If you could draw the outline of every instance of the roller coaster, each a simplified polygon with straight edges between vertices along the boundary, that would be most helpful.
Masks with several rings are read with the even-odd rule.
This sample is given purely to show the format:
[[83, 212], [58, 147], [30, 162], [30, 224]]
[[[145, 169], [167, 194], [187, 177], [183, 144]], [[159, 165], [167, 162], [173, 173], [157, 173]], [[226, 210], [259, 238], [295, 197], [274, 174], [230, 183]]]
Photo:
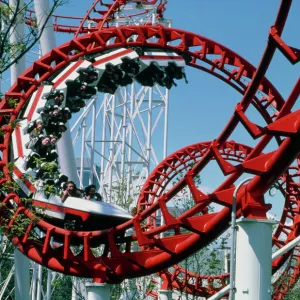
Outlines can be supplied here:
[[[34, 261], [55, 271], [74, 276], [87, 277], [101, 283], [119, 283], [126, 279], [158, 273], [162, 279], [162, 288], [184, 290], [193, 295], [206, 298], [211, 297], [227, 285], [228, 274], [207, 276], [193, 273], [177, 265], [180, 261], [206, 246], [229, 228], [234, 192], [239, 181], [247, 174], [253, 176], [250, 182], [242, 187], [237, 195], [237, 217], [264, 219], [271, 206], [265, 203], [264, 194], [275, 185], [285, 199], [283, 213], [279, 224], [273, 235], [273, 247], [280, 249], [299, 236], [299, 148], [300, 112], [294, 108], [300, 93], [300, 79], [285, 100], [265, 75], [272, 61], [275, 51], [279, 50], [292, 65], [300, 61], [300, 50], [287, 45], [281, 37], [292, 1], [282, 0], [259, 65], [255, 67], [238, 54], [219, 43], [198, 34], [164, 26], [164, 12], [168, 1], [137, 1], [115, 0], [109, 4], [96, 0], [83, 18], [72, 18], [79, 24], [70, 26], [60, 23], [72, 17], [53, 15], [55, 31], [73, 33], [74, 37], [34, 62], [5, 94], [0, 103], [0, 122], [2, 134], [0, 138], [0, 168], [3, 174], [0, 185], [18, 184], [18, 191], [7, 189], [1, 193], [0, 213], [8, 235], [18, 217], [27, 221], [24, 235], [12, 237], [12, 242], [24, 254]], [[62, 154], [57, 152], [55, 146], [67, 129], [66, 122], [84, 109], [89, 101], [98, 93], [115, 94], [119, 87], [125, 87], [133, 83], [151, 88], [157, 85], [167, 89], [173, 89], [179, 80], [187, 82], [188, 68], [194, 68], [214, 76], [227, 84], [242, 95], [223, 131], [211, 141], [189, 145], [171, 154], [156, 166], [145, 181], [137, 200], [137, 208], [134, 215], [113, 204], [90, 201], [74, 197], [61, 201], [62, 187], [71, 179], [61, 172], [58, 159]], [[274, 283], [272, 299], [282, 299], [299, 278], [299, 247], [295, 247], [272, 262], [272, 273], [284, 267], [283, 275]], [[223, 182], [211, 193], [205, 193], [195, 182], [194, 178], [215, 162], [223, 175]], [[174, 216], [169, 205], [184, 189], [189, 189], [194, 204]], [[252, 146], [232, 141], [232, 136], [240, 127], [244, 127]], [[249, 112], [253, 107], [265, 124], [256, 124]], [[27, 11], [25, 21], [30, 26], [35, 22], [34, 11]], [[214, 203], [222, 208], [214, 213], [207, 208]], [[134, 5], [135, 11], [131, 16], [125, 12], [128, 5]], [[32, 239], [31, 236], [40, 231], [44, 233], [44, 237]], [[143, 15], [143, 24], [136, 24], [135, 17]], [[97, 247], [103, 251], [96, 257], [92, 250]], [[74, 245], [83, 247], [77, 254], [72, 250]], [[163, 216], [164, 224], [156, 223], [159, 216]], [[77, 223], [72, 227], [65, 224], [71, 220]], [[180, 178], [171, 187], [170, 184], [179, 174]], [[149, 17], [149, 7], [157, 9]], [[48, 191], [48, 186], [54, 186], [54, 190]], [[289, 279], [281, 280], [288, 273]], [[155, 25], [159, 19], [162, 24]]]

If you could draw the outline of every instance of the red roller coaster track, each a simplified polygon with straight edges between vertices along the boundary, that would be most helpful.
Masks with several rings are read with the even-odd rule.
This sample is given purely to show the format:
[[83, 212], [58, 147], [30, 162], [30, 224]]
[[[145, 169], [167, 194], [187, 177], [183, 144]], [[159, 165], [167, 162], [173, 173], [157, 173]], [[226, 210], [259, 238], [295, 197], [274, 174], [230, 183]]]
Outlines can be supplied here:
[[[99, 30], [99, 29], [112, 27], [110, 23], [116, 20], [116, 15], [122, 13], [123, 9], [127, 2], [143, 4], [148, 5], [154, 5], [158, 4], [156, 11], [156, 18], [159, 19], [163, 18], [163, 14], [166, 9], [165, 5], [167, 4], [167, 0], [141, 1], [117, 1], [115, 0], [111, 3], [105, 3], [101, 0], [96, 0], [88, 10], [84, 17], [66, 16], [54, 14], [52, 16], [53, 23], [55, 31], [60, 32], [69, 33], [73, 33], [76, 37], [80, 35]], [[27, 10], [26, 13], [25, 21], [27, 25], [31, 26], [36, 24], [36, 19], [34, 10]], [[134, 17], [146, 15], [149, 12], [141, 6], [139, 6], [136, 13], [130, 14], [126, 14], [126, 18], [129, 20], [133, 20]], [[74, 24], [72, 25], [64, 23], [71, 20]], [[88, 22], [91, 22], [95, 24], [95, 26], [89, 26]], [[121, 15], [121, 18], [125, 18], [125, 17]]]
[[[116, 282], [128, 277], [136, 277], [159, 271], [174, 264], [207, 244], [214, 239], [228, 227], [234, 184], [245, 173], [255, 174], [255, 178], [238, 195], [238, 213], [250, 217], [264, 218], [269, 206], [264, 203], [263, 195], [295, 160], [300, 151], [299, 145], [300, 111], [290, 112], [300, 93], [300, 80], [297, 81], [291, 94], [285, 101], [264, 76], [271, 62], [274, 53], [277, 48], [294, 64], [300, 60], [299, 50], [289, 46], [280, 38], [292, 1], [282, 1], [275, 24], [271, 27], [268, 44], [257, 70], [241, 57], [225, 47], [213, 41], [198, 35], [181, 30], [165, 28], [161, 26], [124, 26], [117, 28], [104, 28], [103, 26], [111, 15], [124, 3], [119, 0], [108, 6], [107, 12], [90, 34], [79, 36], [90, 13], [99, 1], [96, 1], [77, 29], [76, 38], [55, 49], [37, 61], [21, 75], [0, 104], [0, 122], [5, 135], [1, 139], [0, 148], [2, 152], [0, 166], [4, 174], [0, 184], [11, 180], [7, 164], [10, 160], [9, 147], [12, 131], [10, 123], [20, 117], [20, 113], [30, 97], [40, 84], [69, 63], [77, 60], [84, 56], [122, 47], [129, 48], [134, 47], [168, 49], [186, 57], [192, 58], [188, 65], [213, 75], [222, 80], [244, 95], [237, 105], [231, 118], [222, 133], [211, 143], [207, 143], [200, 149], [201, 157], [174, 187], [164, 194], [160, 183], [168, 179], [180, 163], [194, 154], [188, 147], [175, 153], [173, 157], [167, 159], [155, 169], [145, 183], [139, 199], [139, 213], [130, 221], [110, 230], [87, 232], [74, 232], [58, 228], [42, 220], [36, 223], [34, 214], [22, 204], [17, 194], [13, 192], [2, 197], [2, 202], [6, 204], [12, 199], [18, 207], [15, 211], [15, 216], [22, 214], [31, 220], [23, 237], [14, 237], [13, 241], [23, 253], [32, 259], [48, 267], [61, 272], [78, 276], [91, 277], [99, 281]], [[260, 138], [256, 145], [242, 162], [230, 163], [221, 155], [237, 125], [243, 126], [254, 140]], [[195, 186], [193, 178], [207, 166], [214, 159], [224, 175], [224, 182], [212, 193], [207, 195]], [[177, 217], [172, 216], [166, 204], [185, 187], [189, 187], [194, 199], [194, 206]], [[260, 113], [265, 122], [264, 126], [258, 125], [246, 115], [251, 104]], [[95, 257], [89, 247], [96, 240], [101, 241], [105, 249], [101, 257]], [[29, 235], [37, 226], [46, 233], [46, 237], [37, 242], [29, 239]], [[159, 209], [163, 213], [166, 224], [155, 228], [153, 220]], [[81, 240], [83, 251], [75, 255], [71, 249], [72, 239]], [[210, 203], [216, 203], [224, 208], [218, 213], [203, 213]], [[52, 248], [50, 240], [58, 237], [64, 240], [64, 245], [59, 248]], [[11, 108], [6, 101], [11, 97], [17, 98], [17, 108]], [[270, 152], [265, 150], [275, 138], [279, 147]], [[286, 232], [286, 240], [290, 240], [290, 232], [283, 221], [281, 232]], [[299, 213], [298, 203], [294, 203], [286, 211]], [[173, 230], [173, 236], [159, 238], [158, 234]], [[128, 237], [124, 237], [124, 232], [132, 227], [136, 233]], [[274, 244], [281, 245], [275, 234]], [[138, 251], [132, 249], [137, 240]], [[8, 225], [8, 231], [13, 223], [13, 219]], [[271, 106], [276, 113], [270, 113]]]
[[[283, 212], [280, 222], [273, 236], [273, 244], [278, 250], [299, 235], [299, 227], [300, 215], [297, 209], [300, 200], [299, 196], [299, 160], [297, 160], [298, 164], [294, 166], [289, 167], [287, 171], [277, 182], [277, 187], [284, 197], [285, 201]], [[159, 164], [150, 176], [152, 183], [147, 189], [142, 191], [151, 194], [159, 195], [157, 197], [168, 189], [168, 185], [174, 177], [181, 173], [186, 173], [191, 166], [201, 159], [207, 148], [212, 142], [205, 142], [188, 146], [172, 154], [165, 160]], [[174, 266], [172, 272], [162, 271], [159, 273], [163, 280], [162, 288], [165, 289], [173, 288], [179, 290], [183, 290], [191, 294], [204, 297], [210, 296], [227, 285], [226, 281], [229, 277], [229, 274], [221, 274], [216, 276], [202, 275], [190, 272], [179, 266]], [[230, 141], [224, 144], [219, 150], [222, 157], [227, 161], [243, 162], [251, 152], [253, 148]], [[175, 168], [166, 173], [165, 179], [158, 182], [154, 179], [156, 170], [168, 170], [168, 161], [174, 162]], [[290, 253], [276, 260], [273, 264], [273, 272], [277, 271], [289, 257]], [[184, 157], [177, 154], [179, 153], [190, 153]], [[152, 227], [155, 227], [155, 222], [152, 222]], [[155, 215], [151, 220], [155, 220]], [[156, 188], [159, 188], [159, 193]]]

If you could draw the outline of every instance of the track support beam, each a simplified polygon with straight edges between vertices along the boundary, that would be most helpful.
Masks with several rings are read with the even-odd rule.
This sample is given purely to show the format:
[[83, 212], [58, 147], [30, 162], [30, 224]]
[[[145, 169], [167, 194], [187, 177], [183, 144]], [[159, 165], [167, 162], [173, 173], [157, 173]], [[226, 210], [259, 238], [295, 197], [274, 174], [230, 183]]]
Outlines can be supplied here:
[[235, 283], [236, 291], [234, 299], [243, 300], [271, 300], [271, 292], [272, 248], [272, 230], [273, 226], [277, 222], [268, 220], [244, 218], [240, 218], [237, 222], [238, 229], [237, 234], [236, 263], [236, 279]]
[[158, 299], [161, 300], [172, 300], [172, 290], [159, 290], [159, 295]]
[[104, 283], [88, 283], [86, 284], [87, 296], [87, 300], [106, 300], [110, 299], [110, 287], [108, 284]]

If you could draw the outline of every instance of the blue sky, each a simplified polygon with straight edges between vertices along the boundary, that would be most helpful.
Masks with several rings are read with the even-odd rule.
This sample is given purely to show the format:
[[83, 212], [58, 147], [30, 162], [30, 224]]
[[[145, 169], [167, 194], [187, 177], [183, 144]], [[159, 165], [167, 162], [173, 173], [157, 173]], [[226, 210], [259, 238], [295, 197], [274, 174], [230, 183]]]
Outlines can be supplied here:
[[[266, 45], [269, 29], [275, 19], [280, 2], [279, 0], [183, 0], [169, 0], [165, 17], [173, 19], [173, 27], [197, 33], [214, 40], [224, 45], [242, 56], [255, 66], [257, 66]], [[241, 97], [238, 93], [224, 83], [211, 76], [199, 71], [187, 69], [189, 84], [179, 83], [179, 87], [171, 89], [170, 98], [170, 124], [169, 128], [170, 138], [168, 153], [173, 152], [182, 147], [195, 142], [211, 140], [217, 136], [225, 125], [233, 111], [235, 104], [240, 101]], [[278, 50], [266, 77], [273, 83], [284, 97], [288, 96], [300, 72], [300, 65], [292, 66]], [[291, 11], [283, 36], [285, 41], [299, 48], [299, 32], [295, 29], [299, 27], [300, 1], [294, 1]], [[71, 0], [58, 11], [64, 15], [82, 16], [93, 1], [81, 1], [79, 6], [77, 0]], [[72, 35], [63, 35], [68, 39]]]
[[[257, 66], [267, 43], [269, 30], [274, 22], [280, 2], [279, 0], [184, 0], [169, 0], [165, 17], [172, 19], [173, 23], [172, 27], [191, 31], [219, 42], [242, 56], [255, 66]], [[170, 93], [169, 138], [168, 153], [172, 153], [182, 147], [198, 142], [211, 140], [217, 137], [233, 112], [234, 106], [241, 100], [241, 95], [221, 81], [207, 74], [193, 69], [187, 69], [189, 84], [180, 82], [177, 88], [173, 88]], [[267, 73], [267, 77], [286, 99], [300, 74], [300, 65], [292, 66], [278, 50]], [[290, 14], [283, 34], [283, 38], [287, 44], [300, 48], [299, 39], [299, 29], [300, 1], [295, 0], [292, 6]], [[65, 15], [82, 16], [92, 2], [86, 1], [71, 0], [58, 11]], [[204, 186], [215, 187], [220, 183], [216, 174], [216, 168], [212, 166], [201, 176]], [[253, 141], [241, 130], [236, 137], [238, 141], [251, 145], [258, 143]], [[276, 203], [273, 211], [278, 217], [281, 204]], [[64, 39], [68, 39], [72, 35], [64, 35]], [[57, 43], [61, 42], [59, 37]]]
[[[267, 42], [269, 30], [275, 19], [280, 2], [280, 0], [169, 0], [165, 17], [172, 19], [174, 28], [178, 28], [196, 33], [218, 42], [229, 48], [242, 56], [255, 66], [258, 65]], [[178, 87], [170, 90], [169, 140], [168, 147], [168, 154], [190, 144], [215, 139], [224, 127], [232, 114], [235, 106], [241, 99], [241, 95], [221, 81], [203, 72], [187, 68], [187, 76], [190, 84], [179, 82]], [[278, 50], [267, 73], [267, 77], [286, 99], [300, 74], [300, 64], [292, 66]], [[300, 0], [294, 0], [288, 20], [283, 34], [283, 38], [287, 44], [300, 48], [299, 30]], [[94, 0], [71, 0], [61, 8], [56, 13], [69, 16], [83, 16]], [[220, 181], [217, 177], [216, 168], [211, 166], [201, 177], [204, 185], [211, 188], [216, 187]], [[236, 135], [237, 141], [252, 145], [257, 144], [241, 131]], [[56, 44], [58, 45], [72, 38], [71, 34], [58, 34]], [[280, 206], [276, 205], [275, 214], [279, 214]]]

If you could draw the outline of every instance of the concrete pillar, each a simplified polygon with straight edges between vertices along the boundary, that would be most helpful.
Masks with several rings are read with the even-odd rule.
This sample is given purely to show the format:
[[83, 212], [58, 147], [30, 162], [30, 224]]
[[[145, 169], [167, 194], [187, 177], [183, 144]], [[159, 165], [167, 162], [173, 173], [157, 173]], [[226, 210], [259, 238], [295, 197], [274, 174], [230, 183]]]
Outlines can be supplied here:
[[[15, 300], [29, 300], [29, 259], [23, 255], [17, 248], [14, 252], [15, 272]], [[24, 34], [24, 24], [19, 17], [16, 25], [11, 32], [10, 39], [10, 43], [22, 43], [23, 38]], [[10, 69], [11, 75], [11, 84], [13, 85], [17, 79], [20, 74], [25, 71], [25, 54], [16, 64], [12, 65]], [[19, 10], [22, 11], [22, 6], [24, 6], [24, 0], [9, 0], [9, 5], [12, 7], [17, 7], [17, 4], [19, 4]]]
[[136, 299], [136, 295], [138, 295], [138, 293], [136, 287], [136, 279], [127, 279], [122, 282], [122, 290], [123, 290], [121, 295], [120, 300], [129, 300]]
[[268, 220], [240, 218], [237, 222], [238, 229], [237, 234], [236, 261], [236, 275], [235, 284], [236, 290], [234, 299], [239, 300], [271, 300], [271, 288], [272, 246], [272, 227], [276, 222]]
[[110, 287], [108, 284], [104, 283], [86, 283], [87, 296], [87, 300], [109, 300], [110, 298]]
[[172, 300], [172, 290], [159, 290], [159, 294], [158, 299], [161, 300]]
[[[67, 121], [67, 131], [63, 133], [62, 138], [58, 141], [57, 146], [59, 157], [59, 161], [62, 173], [69, 177], [70, 180], [74, 181], [77, 186], [79, 186], [79, 180], [76, 167], [76, 162], [72, 144], [72, 139], [70, 131], [69, 123]], [[41, 36], [40, 41], [42, 55], [44, 55], [52, 50], [56, 45], [53, 26], [51, 18], [50, 18], [47, 23]], [[34, 4], [38, 25], [39, 30], [41, 30], [45, 22], [46, 18], [50, 11], [49, 0], [34, 0]]]
[[[14, 27], [11, 31], [10, 39], [10, 43], [23, 43], [23, 40], [25, 29], [24, 23], [23, 23], [21, 18], [23, 18], [23, 13], [20, 13], [20, 16], [17, 17], [16, 23]], [[17, 63], [11, 66], [10, 70], [11, 74], [11, 84], [13, 85], [17, 79], [18, 76], [25, 71], [25, 54], [23, 57], [19, 59]], [[22, 8], [24, 5], [24, 0], [9, 0], [9, 5], [12, 7], [17, 7], [18, 4], [19, 6], [19, 11], [23, 12]]]
[[29, 259], [23, 255], [20, 251], [16, 249], [14, 252], [15, 270], [15, 299], [18, 300], [29, 300]]
[[37, 21], [37, 25], [40, 32], [43, 28], [43, 32], [40, 38], [40, 46], [42, 55], [44, 55], [56, 47], [56, 45], [53, 26], [52, 20], [53, 19], [49, 18], [45, 26], [44, 25], [50, 12], [49, 0], [34, 0], [34, 5]]

